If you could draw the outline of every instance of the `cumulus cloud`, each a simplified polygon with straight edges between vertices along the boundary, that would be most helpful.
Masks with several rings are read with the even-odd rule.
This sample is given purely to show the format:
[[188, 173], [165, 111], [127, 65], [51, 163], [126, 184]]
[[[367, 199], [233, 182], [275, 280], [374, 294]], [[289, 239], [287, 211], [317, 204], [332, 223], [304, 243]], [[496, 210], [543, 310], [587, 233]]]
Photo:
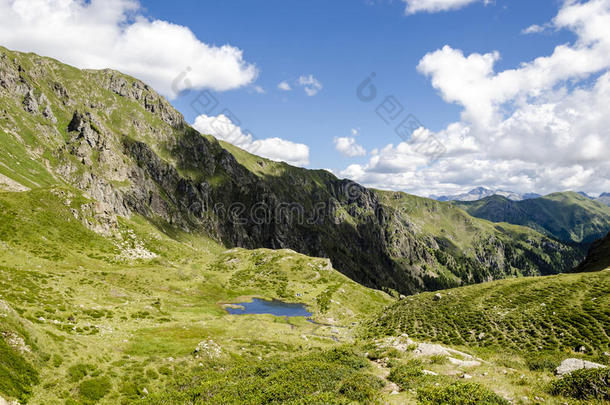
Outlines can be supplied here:
[[536, 25], [538, 24], [534, 24], [526, 28], [521, 31], [522, 34], [532, 34], [539, 33], [543, 32], [546, 28], [546, 26]]
[[161, 20], [152, 20], [144, 16], [139, 1], [133, 0], [0, 0], [0, 43], [9, 48], [50, 56], [78, 67], [95, 69], [112, 68], [134, 76], [150, 84], [158, 91], [172, 99], [182, 90], [207, 88], [220, 91], [238, 88], [252, 82], [257, 77], [257, 70], [255, 66], [245, 61], [242, 50], [229, 45], [218, 46], [206, 44], [198, 39], [189, 28]]
[[462, 8], [472, 3], [483, 1], [487, 4], [490, 0], [403, 0], [407, 5], [406, 10], [406, 14], [414, 14], [420, 12], [426, 12], [431, 13]]
[[333, 141], [335, 146], [335, 149], [343, 155], [348, 157], [365, 156], [366, 152], [365, 148], [358, 144], [357, 143], [355, 137], [335, 137]]
[[303, 75], [298, 78], [297, 83], [300, 86], [304, 88], [304, 90], [308, 96], [313, 96], [320, 92], [323, 88], [323, 84], [312, 75]]
[[607, 155], [610, 145], [610, 19], [610, 0], [591, 0], [587, 2], [566, 1], [551, 23], [554, 28], [571, 30], [577, 35], [574, 43], [557, 46], [551, 54], [523, 63], [517, 68], [497, 72], [494, 67], [500, 56], [499, 52], [465, 55], [462, 51], [446, 46], [425, 56], [419, 63], [418, 70], [428, 76], [445, 101], [462, 106], [461, 120], [432, 135], [445, 146], [445, 152], [436, 162], [410, 144], [389, 145], [373, 153], [367, 164], [349, 166], [341, 173], [369, 185], [405, 190], [420, 194], [441, 194], [467, 190], [475, 186], [486, 186], [523, 192], [548, 192], [572, 189], [598, 193], [610, 190], [610, 160]]
[[196, 118], [192, 126], [201, 133], [213, 136], [221, 140], [228, 142], [249, 152], [276, 161], [283, 161], [296, 166], [303, 166], [309, 164], [309, 148], [307, 145], [296, 143], [276, 137], [263, 139], [255, 139], [252, 134], [244, 131], [229, 118], [223, 114], [216, 116], [209, 116], [202, 114]]
[[283, 91], [291, 91], [292, 89], [289, 83], [285, 81], [283, 81], [278, 84], [278, 89], [282, 90]]

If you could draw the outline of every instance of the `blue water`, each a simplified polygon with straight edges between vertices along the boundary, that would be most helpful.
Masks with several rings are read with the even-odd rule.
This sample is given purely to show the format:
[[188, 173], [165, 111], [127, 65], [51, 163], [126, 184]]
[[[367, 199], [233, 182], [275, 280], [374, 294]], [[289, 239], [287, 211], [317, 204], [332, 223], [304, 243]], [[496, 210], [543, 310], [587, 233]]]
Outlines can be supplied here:
[[225, 308], [231, 314], [237, 315], [252, 314], [269, 314], [277, 316], [296, 317], [304, 316], [305, 317], [309, 317], [312, 315], [303, 304], [293, 303], [287, 303], [277, 300], [269, 301], [255, 298], [250, 302], [238, 303], [234, 305], [241, 305], [244, 308]]

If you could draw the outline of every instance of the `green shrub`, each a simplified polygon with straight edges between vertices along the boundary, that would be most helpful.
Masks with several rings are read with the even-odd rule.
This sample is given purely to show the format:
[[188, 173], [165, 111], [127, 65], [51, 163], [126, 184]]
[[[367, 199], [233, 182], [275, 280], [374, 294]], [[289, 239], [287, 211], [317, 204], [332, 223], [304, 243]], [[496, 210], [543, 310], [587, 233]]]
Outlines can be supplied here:
[[526, 364], [528, 368], [532, 371], [548, 371], [552, 372], [559, 366], [560, 362], [556, 356], [552, 355], [540, 355], [536, 356], [533, 356], [526, 358]]
[[551, 394], [574, 398], [584, 400], [598, 399], [599, 400], [610, 400], [610, 369], [606, 368], [598, 369], [585, 369], [577, 370], [552, 383], [549, 390]]
[[107, 377], [97, 377], [95, 378], [91, 378], [84, 381], [79, 385], [79, 392], [82, 397], [87, 400], [94, 401], [98, 401], [110, 392], [112, 385], [110, 379]]
[[421, 361], [417, 360], [411, 360], [406, 363], [398, 364], [392, 368], [388, 377], [389, 380], [399, 385], [402, 390], [407, 389], [413, 386], [419, 379], [419, 378], [424, 376], [422, 369], [422, 365]]
[[373, 402], [378, 398], [380, 390], [384, 385], [384, 381], [375, 376], [367, 374], [356, 374], [349, 377], [343, 381], [339, 389], [339, 393], [349, 399], [354, 401], [358, 401], [362, 403], [369, 403]]
[[428, 386], [418, 389], [417, 396], [418, 402], [423, 405], [507, 405], [510, 403], [496, 394], [492, 391], [476, 383], [456, 383], [443, 387]]
[[0, 335], [0, 392], [6, 395], [20, 399], [24, 403], [31, 394], [32, 386], [39, 383], [38, 373], [34, 367], [29, 363], [17, 352], [8, 345]]
[[448, 362], [448, 360], [447, 356], [443, 355], [434, 355], [430, 357], [430, 360], [432, 364], [437, 364], [441, 365], [449, 363]]
[[93, 372], [96, 368], [92, 365], [88, 364], [77, 364], [68, 368], [67, 373], [69, 380], [73, 382], [77, 382], [81, 380], [86, 376]]

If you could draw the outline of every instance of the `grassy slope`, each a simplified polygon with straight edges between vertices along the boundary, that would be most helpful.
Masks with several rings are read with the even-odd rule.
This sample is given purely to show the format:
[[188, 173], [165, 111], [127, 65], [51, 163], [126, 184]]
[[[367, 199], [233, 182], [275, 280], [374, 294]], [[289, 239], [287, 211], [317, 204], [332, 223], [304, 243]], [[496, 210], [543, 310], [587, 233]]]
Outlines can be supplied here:
[[610, 229], [610, 207], [573, 192], [552, 193], [540, 198], [514, 202], [500, 196], [494, 196], [472, 202], [453, 202], [473, 216], [490, 220], [496, 222], [507, 222], [527, 226], [537, 231], [554, 237], [565, 242], [590, 243], [604, 236]]
[[[332, 353], [342, 342], [359, 350], [355, 326], [391, 302], [387, 295], [359, 286], [327, 266], [327, 260], [310, 258], [288, 251], [225, 249], [202, 235], [188, 234], [165, 227], [163, 232], [141, 217], [120, 221], [120, 236], [103, 237], [85, 228], [73, 214], [95, 223], [95, 218], [88, 216], [88, 200], [48, 173], [36, 152], [68, 136], [62, 131], [47, 133], [19, 108], [3, 117], [14, 130], [0, 135], [2, 157], [1, 161], [16, 165], [1, 169], [3, 174], [34, 190], [23, 193], [0, 193], [0, 331], [21, 337], [28, 350], [20, 351], [14, 340], [0, 339], [0, 393], [9, 398], [30, 398], [31, 403], [92, 403], [99, 397], [102, 403], [132, 403], [144, 396], [144, 387], [151, 395], [151, 402], [175, 399], [186, 380], [193, 389], [191, 399], [213, 394], [219, 403], [235, 390], [271, 387], [267, 399], [280, 392], [287, 398], [301, 398], [305, 403], [355, 399], [351, 393], [376, 382], [358, 384], [354, 391], [347, 380], [368, 379], [373, 370], [362, 362], [362, 357]], [[158, 134], [130, 129], [128, 120], [116, 112], [125, 109], [155, 127], [163, 127], [158, 118], [109, 92], [91, 91], [96, 73], [81, 71], [51, 62], [54, 80], [74, 79], [66, 89], [73, 95], [93, 93], [82, 100], [109, 105], [119, 103], [104, 121], [111, 129], [154, 144]], [[450, 240], [467, 249], [472, 227], [483, 235], [495, 235], [496, 226], [468, 217], [461, 211], [406, 195], [426, 208], [413, 211], [414, 220], [426, 235]], [[238, 301], [254, 296], [304, 302], [313, 312], [317, 325], [298, 318], [288, 320], [265, 315], [240, 317], [227, 315], [219, 304]], [[289, 170], [308, 176], [321, 184], [329, 172], [307, 171], [256, 157], [224, 144], [248, 168], [263, 177]], [[210, 350], [197, 359], [192, 352], [199, 342], [211, 340], [220, 347], [220, 356]], [[55, 110], [59, 128], [66, 128], [75, 105]], [[158, 255], [155, 259], [129, 260], [124, 257], [133, 249], [145, 249]], [[50, 88], [44, 89], [54, 106], [63, 105]], [[524, 228], [510, 227], [511, 231], [530, 237], [533, 233]], [[507, 381], [513, 392], [521, 392], [520, 384]], [[42, 152], [52, 165], [58, 156]], [[229, 383], [227, 392], [211, 392]], [[402, 202], [395, 207], [408, 209], [413, 206]], [[444, 214], [433, 216], [439, 207]]]
[[[86, 213], [86, 200], [72, 190], [54, 188], [18, 193], [0, 192], [0, 280], [3, 308], [14, 315], [0, 318], [0, 331], [18, 333], [32, 350], [24, 353], [15, 348], [3, 346], [0, 372], [10, 375], [0, 387], [3, 396], [23, 398], [31, 395], [31, 403], [51, 403], [67, 400], [86, 401], [92, 393], [84, 382], [93, 379], [91, 384], [101, 389], [110, 384], [102, 403], [129, 402], [140, 396], [144, 388], [153, 393], [162, 388], [168, 370], [188, 370], [206, 358], [196, 360], [192, 353], [198, 342], [212, 340], [221, 348], [220, 364], [231, 364], [236, 359], [249, 360], [336, 346], [336, 341], [353, 342], [352, 323], [362, 321], [367, 314], [376, 312], [390, 301], [385, 294], [359, 286], [331, 268], [326, 259], [309, 258], [290, 251], [224, 249], [202, 236], [176, 233], [172, 239], [138, 217], [121, 223], [121, 238], [104, 238], [90, 231], [74, 218], [71, 209]], [[230, 316], [219, 305], [225, 302], [237, 302], [252, 296], [304, 302], [314, 314], [317, 325], [300, 318], [287, 320], [266, 315]], [[144, 260], [125, 260], [125, 252], [138, 246], [155, 253], [157, 258]]]
[[545, 351], [570, 353], [584, 347], [588, 354], [599, 356], [610, 347], [610, 269], [595, 273], [585, 273], [505, 280], [444, 291], [440, 300], [435, 300], [432, 293], [422, 294], [400, 301], [384, 312], [370, 327], [373, 334], [392, 334], [404, 332], [411, 336], [456, 345], [510, 349], [523, 353]]

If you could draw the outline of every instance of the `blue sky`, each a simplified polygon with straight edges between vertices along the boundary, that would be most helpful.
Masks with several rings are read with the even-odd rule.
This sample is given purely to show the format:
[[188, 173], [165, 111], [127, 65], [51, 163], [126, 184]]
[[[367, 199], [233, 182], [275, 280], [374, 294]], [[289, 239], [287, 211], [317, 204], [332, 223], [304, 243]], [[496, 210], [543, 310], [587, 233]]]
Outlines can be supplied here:
[[[218, 45], [228, 43], [243, 50], [245, 59], [257, 65], [260, 73], [255, 83], [265, 88], [266, 94], [257, 94], [248, 87], [217, 94], [223, 105], [227, 106], [256, 137], [279, 137], [309, 145], [311, 149], [309, 167], [340, 170], [353, 161], [366, 161], [366, 157], [355, 159], [343, 156], [334, 149], [333, 138], [350, 135], [351, 129], [359, 129], [358, 142], [368, 150], [401, 140], [375, 113], [376, 104], [365, 104], [356, 97], [356, 88], [372, 71], [377, 74], [375, 82], [382, 96], [393, 95], [426, 126], [435, 131], [441, 130], [449, 123], [459, 119], [460, 107], [444, 102], [427, 78], [417, 72], [416, 67], [420, 59], [427, 53], [448, 44], [467, 53], [499, 50], [503, 54], [498, 68], [511, 68], [538, 55], [550, 53], [557, 44], [571, 40], [569, 31], [531, 37], [520, 33], [530, 25], [549, 21], [557, 12], [558, 4], [555, 0], [519, 1], [499, 1], [493, 5], [475, 4], [456, 11], [428, 14], [404, 15], [404, 3], [397, 1], [372, 3], [364, 0], [270, 1], [191, 1], [174, 5], [164, 1], [142, 1], [148, 15], [190, 27], [201, 41]], [[307, 97], [303, 91], [282, 92], [276, 88], [281, 81], [293, 81], [303, 74], [312, 74], [324, 85], [323, 90], [314, 97]], [[189, 104], [197, 94], [192, 92], [172, 101], [191, 123], [197, 114]]]
[[[0, 43], [8, 48], [47, 55], [82, 68], [113, 68], [142, 79], [168, 98], [195, 128], [231, 142], [255, 154], [309, 168], [324, 168], [368, 186], [405, 191], [420, 195], [460, 193], [479, 186], [522, 192], [547, 193], [568, 190], [582, 190], [595, 195], [610, 190], [610, 35], [610, 0], [258, 0], [217, 0], [176, 2], [141, 0], [0, 0]], [[365, 103], [357, 97], [357, 87], [373, 72], [377, 99]], [[219, 105], [211, 110], [194, 109], [192, 105], [202, 91], [211, 93]], [[395, 109], [402, 108], [388, 124], [375, 112]], [[417, 119], [407, 132], [398, 124], [410, 114]], [[291, 91], [278, 89], [280, 82]], [[383, 103], [389, 95], [393, 104]], [[397, 136], [397, 126], [404, 136]]]

